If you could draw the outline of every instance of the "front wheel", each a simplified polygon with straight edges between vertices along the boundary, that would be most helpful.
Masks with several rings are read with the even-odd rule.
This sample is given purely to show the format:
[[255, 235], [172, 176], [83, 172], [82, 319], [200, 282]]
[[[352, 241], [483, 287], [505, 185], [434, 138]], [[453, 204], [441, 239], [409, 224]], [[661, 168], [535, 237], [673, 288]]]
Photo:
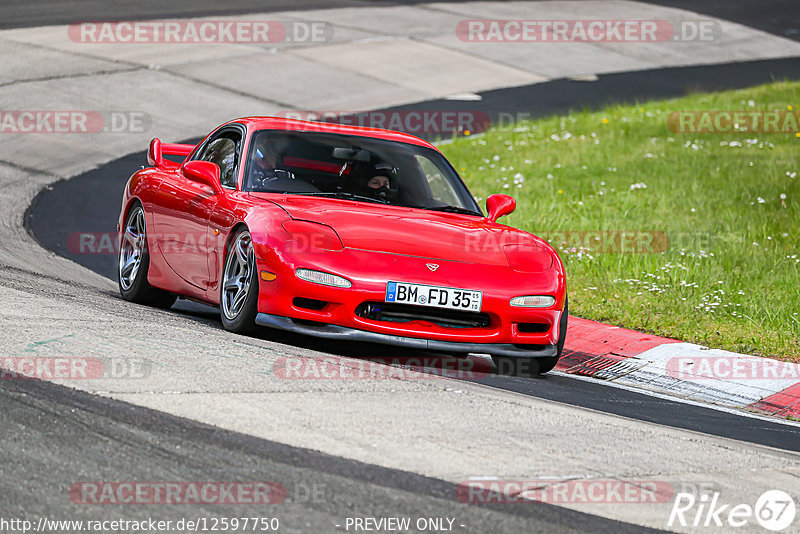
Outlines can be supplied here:
[[138, 303], [166, 309], [173, 305], [177, 297], [173, 294], [151, 286], [147, 279], [150, 259], [147, 238], [147, 232], [145, 220], [145, 213], [141, 205], [137, 201], [129, 211], [123, 230], [118, 260], [118, 285], [121, 296], [126, 300]]
[[565, 296], [565, 306], [559, 322], [559, 338], [557, 344], [557, 354], [551, 357], [541, 358], [519, 357], [493, 357], [493, 360], [500, 374], [522, 377], [530, 377], [549, 372], [556, 366], [563, 352], [567, 332], [568, 312], [568, 300]]
[[255, 329], [255, 318], [257, 314], [257, 305], [259, 289], [254, 249], [249, 231], [242, 229], [232, 238], [224, 266], [220, 294], [220, 312], [223, 325], [226, 330], [238, 333], [246, 333]]

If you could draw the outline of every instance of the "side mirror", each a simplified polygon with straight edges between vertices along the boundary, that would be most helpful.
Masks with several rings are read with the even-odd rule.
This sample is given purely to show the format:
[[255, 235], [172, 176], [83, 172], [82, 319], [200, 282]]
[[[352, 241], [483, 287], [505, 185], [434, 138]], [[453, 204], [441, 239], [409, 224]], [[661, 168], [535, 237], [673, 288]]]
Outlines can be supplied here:
[[199, 160], [187, 161], [182, 165], [181, 169], [184, 175], [189, 179], [209, 186], [213, 189], [215, 194], [221, 194], [223, 191], [220, 181], [220, 170], [217, 164], [211, 162]]
[[147, 161], [150, 166], [158, 167], [163, 164], [163, 158], [161, 142], [159, 138], [153, 138], [150, 143], [149, 148], [147, 154]]
[[498, 218], [512, 213], [516, 207], [516, 202], [511, 196], [503, 194], [493, 194], [488, 197], [486, 202], [488, 214], [488, 219], [492, 222], [496, 222]]

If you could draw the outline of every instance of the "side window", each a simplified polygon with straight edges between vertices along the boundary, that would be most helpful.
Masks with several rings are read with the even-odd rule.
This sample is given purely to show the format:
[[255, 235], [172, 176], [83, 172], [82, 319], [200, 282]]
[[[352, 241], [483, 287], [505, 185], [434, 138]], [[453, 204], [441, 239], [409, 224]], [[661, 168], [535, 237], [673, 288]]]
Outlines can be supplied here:
[[451, 184], [436, 165], [430, 159], [417, 154], [416, 159], [421, 169], [425, 175], [435, 200], [451, 205], [461, 205], [458, 195]]
[[210, 141], [198, 154], [196, 159], [212, 162], [218, 165], [220, 169], [220, 182], [223, 187], [235, 188], [239, 158], [239, 152], [241, 136], [237, 131], [225, 131], [216, 138]]

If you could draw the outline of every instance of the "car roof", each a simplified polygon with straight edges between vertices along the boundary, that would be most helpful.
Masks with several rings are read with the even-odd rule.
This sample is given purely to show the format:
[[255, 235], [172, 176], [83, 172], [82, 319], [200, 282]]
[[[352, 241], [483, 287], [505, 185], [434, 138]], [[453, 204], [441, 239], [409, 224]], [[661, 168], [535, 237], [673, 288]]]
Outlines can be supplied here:
[[304, 131], [351, 135], [401, 142], [425, 147], [437, 150], [433, 145], [415, 136], [395, 131], [325, 122], [318, 122], [268, 116], [255, 116], [236, 119], [225, 124], [243, 124], [251, 131], [266, 129], [271, 130]]

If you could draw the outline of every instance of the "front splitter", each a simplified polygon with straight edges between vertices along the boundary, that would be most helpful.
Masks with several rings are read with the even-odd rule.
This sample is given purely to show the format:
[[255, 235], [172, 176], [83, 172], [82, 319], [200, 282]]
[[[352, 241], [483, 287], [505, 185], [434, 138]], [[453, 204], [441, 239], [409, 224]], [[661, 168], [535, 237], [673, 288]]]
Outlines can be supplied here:
[[375, 343], [416, 349], [458, 353], [486, 354], [495, 356], [548, 358], [556, 356], [557, 348], [553, 345], [536, 345], [524, 349], [512, 344], [489, 344], [454, 342], [407, 337], [366, 331], [335, 325], [321, 323], [317, 324], [299, 323], [288, 317], [262, 313], [258, 313], [255, 322], [259, 325], [321, 338]]

